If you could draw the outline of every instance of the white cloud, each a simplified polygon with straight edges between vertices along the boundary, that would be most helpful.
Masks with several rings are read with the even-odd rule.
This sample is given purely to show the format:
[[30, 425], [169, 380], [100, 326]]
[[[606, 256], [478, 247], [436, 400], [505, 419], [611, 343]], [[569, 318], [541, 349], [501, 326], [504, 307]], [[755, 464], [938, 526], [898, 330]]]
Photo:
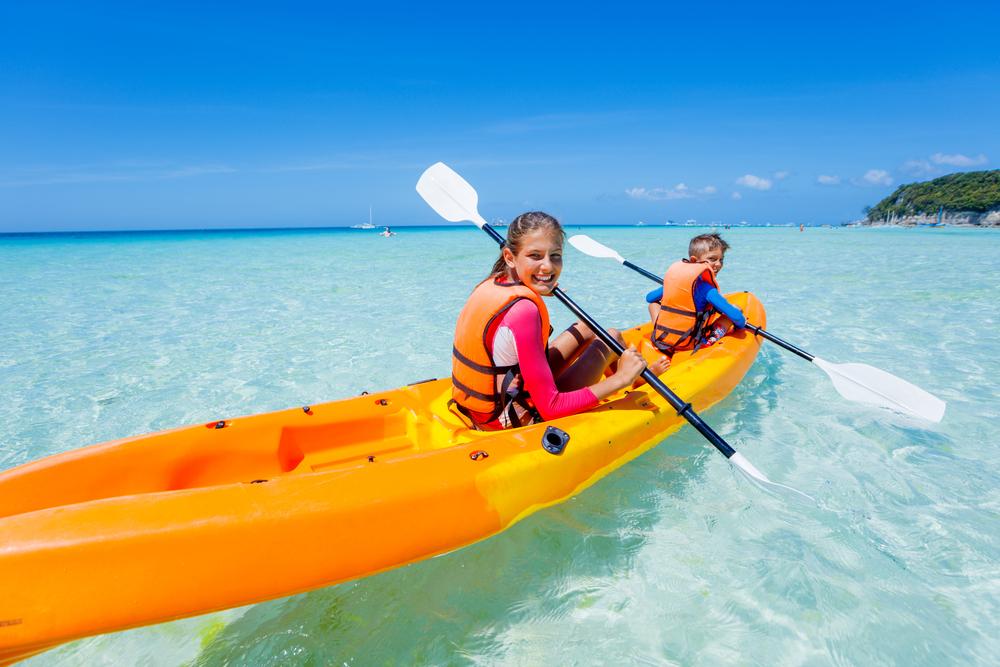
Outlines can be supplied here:
[[819, 175], [817, 178], [817, 182], [822, 185], [832, 186], [840, 184], [841, 180], [839, 176], [835, 175]]
[[902, 172], [919, 178], [933, 176], [945, 173], [948, 167], [955, 167], [964, 168], [984, 165], [988, 163], [987, 155], [981, 153], [972, 157], [961, 154], [946, 154], [938, 152], [927, 158], [909, 159], [900, 166]]
[[870, 169], [865, 174], [863, 178], [865, 182], [875, 185], [887, 186], [892, 184], [893, 180], [887, 171], [879, 169]]
[[772, 181], [766, 178], [750, 174], [747, 174], [736, 179], [736, 183], [745, 187], [764, 191], [765, 190], [769, 190], [772, 186]]
[[790, 175], [790, 171], [778, 171], [773, 174], [774, 180], [782, 180], [786, 178]]
[[626, 189], [626, 195], [634, 199], [641, 199], [657, 201], [662, 200], [672, 200], [689, 198], [693, 196], [690, 192], [685, 184], [681, 183], [671, 188], [651, 188], [637, 187]]
[[689, 186], [684, 183], [679, 183], [674, 186], [669, 188], [659, 187], [655, 188], [635, 187], [626, 189], [625, 193], [629, 198], [655, 201], [685, 199], [693, 198], [699, 195], [711, 195], [717, 192], [715, 186], [710, 185], [693, 191]]
[[928, 160], [922, 159], [915, 159], [904, 162], [901, 168], [905, 173], [915, 176], [925, 176], [934, 174], [940, 172]]
[[731, 198], [735, 200], [739, 200], [742, 199], [742, 194], [736, 191], [735, 191], [731, 193]]
[[944, 154], [939, 152], [932, 155], [931, 160], [936, 164], [940, 164], [959, 167], [965, 167], [976, 166], [986, 164], [988, 160], [986, 155], [982, 153], [974, 157], [970, 157], [960, 154]]

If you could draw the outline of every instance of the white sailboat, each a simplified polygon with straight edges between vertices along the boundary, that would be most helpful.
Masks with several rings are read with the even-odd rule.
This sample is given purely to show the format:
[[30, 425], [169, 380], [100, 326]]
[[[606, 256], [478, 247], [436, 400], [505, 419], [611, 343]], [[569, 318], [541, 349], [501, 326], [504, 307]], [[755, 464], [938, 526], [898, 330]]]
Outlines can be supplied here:
[[373, 229], [376, 227], [373, 223], [373, 214], [372, 207], [370, 204], [369, 211], [369, 222], [356, 225], [352, 225], [351, 228], [358, 229]]

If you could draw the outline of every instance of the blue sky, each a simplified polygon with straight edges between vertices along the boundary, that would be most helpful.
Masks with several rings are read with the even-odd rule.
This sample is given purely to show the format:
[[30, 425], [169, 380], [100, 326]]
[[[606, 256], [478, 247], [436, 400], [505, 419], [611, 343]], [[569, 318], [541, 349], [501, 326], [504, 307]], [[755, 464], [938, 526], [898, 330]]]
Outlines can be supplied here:
[[526, 209], [546, 209], [571, 224], [683, 221], [835, 223], [855, 218], [899, 184], [956, 171], [1000, 167], [1000, 50], [996, 47], [1000, 2], [950, 3], [521, 3], [371, 3], [345, 10], [328, 3], [89, 3], [0, 3], [0, 231], [348, 225], [366, 221], [370, 203], [380, 224], [439, 223], [412, 190], [422, 168], [440, 159], [452, 165], [479, 189], [483, 216], [509, 218]]

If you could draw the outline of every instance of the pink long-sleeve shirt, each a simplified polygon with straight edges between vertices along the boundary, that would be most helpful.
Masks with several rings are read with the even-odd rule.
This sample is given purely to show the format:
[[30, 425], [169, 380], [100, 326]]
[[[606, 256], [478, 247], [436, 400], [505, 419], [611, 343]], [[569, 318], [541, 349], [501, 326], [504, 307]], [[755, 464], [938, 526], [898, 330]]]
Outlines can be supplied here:
[[[486, 343], [497, 366], [519, 364], [524, 387], [530, 395], [533, 403], [541, 416], [546, 421], [586, 410], [595, 407], [599, 401], [589, 387], [567, 392], [559, 392], [542, 342], [541, 317], [536, 305], [527, 299], [520, 299], [486, 332]], [[506, 426], [502, 419], [488, 425], [498, 428]]]

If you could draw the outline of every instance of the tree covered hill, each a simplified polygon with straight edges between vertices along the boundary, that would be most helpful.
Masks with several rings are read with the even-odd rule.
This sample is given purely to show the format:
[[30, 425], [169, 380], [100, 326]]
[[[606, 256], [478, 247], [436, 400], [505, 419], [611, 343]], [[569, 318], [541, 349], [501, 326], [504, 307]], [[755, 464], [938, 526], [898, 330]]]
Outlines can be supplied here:
[[981, 213], [1000, 207], [1000, 169], [985, 171], [955, 173], [928, 181], [903, 185], [876, 205], [866, 211], [868, 220], [873, 222], [918, 215], [936, 215], [941, 208], [946, 212], [970, 212]]

